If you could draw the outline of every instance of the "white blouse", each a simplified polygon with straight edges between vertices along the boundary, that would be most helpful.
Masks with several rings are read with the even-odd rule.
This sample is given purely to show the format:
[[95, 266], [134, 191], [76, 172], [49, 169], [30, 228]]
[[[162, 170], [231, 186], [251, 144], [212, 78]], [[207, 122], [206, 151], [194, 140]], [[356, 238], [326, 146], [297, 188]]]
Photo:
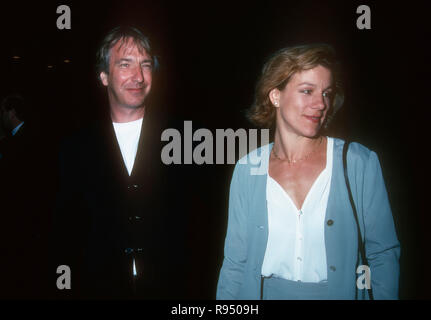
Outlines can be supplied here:
[[268, 225], [269, 229], [268, 240], [262, 268], [262, 276], [273, 276], [289, 280], [315, 283], [327, 281], [327, 268], [324, 229], [324, 222], [330, 188], [332, 172], [333, 146], [333, 138], [327, 137], [327, 149], [326, 166], [314, 182], [305, 199], [302, 207], [299, 211], [293, 201], [281, 186], [268, 174], [266, 191], [268, 215]]

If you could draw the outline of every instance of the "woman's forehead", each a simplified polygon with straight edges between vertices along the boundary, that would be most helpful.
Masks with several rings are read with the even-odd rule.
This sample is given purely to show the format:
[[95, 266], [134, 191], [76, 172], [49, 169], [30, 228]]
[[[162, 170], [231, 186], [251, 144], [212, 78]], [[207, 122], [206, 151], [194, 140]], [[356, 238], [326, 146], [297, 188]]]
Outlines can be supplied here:
[[304, 70], [299, 71], [294, 74], [289, 82], [290, 83], [298, 85], [302, 83], [308, 83], [317, 85], [320, 84], [328, 84], [332, 83], [332, 74], [331, 70], [323, 66], [319, 65], [310, 69]]

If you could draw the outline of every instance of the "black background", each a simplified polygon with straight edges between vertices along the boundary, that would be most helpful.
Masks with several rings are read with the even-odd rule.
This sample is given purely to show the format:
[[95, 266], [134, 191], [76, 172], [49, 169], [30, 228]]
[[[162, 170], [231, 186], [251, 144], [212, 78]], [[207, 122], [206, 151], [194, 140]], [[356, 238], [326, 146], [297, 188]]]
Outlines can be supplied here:
[[[428, 12], [431, 7], [425, 2], [408, 1], [402, 3], [366, 1], [279, 1], [240, 2], [232, 1], [94, 1], [65, 1], [0, 4], [1, 76], [0, 96], [19, 91], [31, 98], [34, 111], [47, 139], [37, 142], [49, 146], [55, 151], [63, 137], [98, 117], [107, 104], [104, 91], [98, 83], [94, 67], [97, 45], [105, 33], [121, 23], [140, 26], [150, 38], [161, 63], [161, 68], [156, 81], [153, 103], [175, 121], [180, 129], [184, 120], [192, 120], [194, 129], [207, 128], [215, 132], [215, 128], [250, 128], [243, 114], [252, 102], [255, 83], [265, 59], [276, 50], [287, 45], [311, 42], [327, 42], [335, 47], [344, 66], [346, 94], [346, 103], [334, 121], [330, 134], [337, 137], [349, 136], [378, 153], [389, 194], [398, 235], [402, 246], [401, 257], [400, 297], [404, 299], [431, 298], [429, 272], [429, 226], [431, 222], [428, 208], [430, 100], [428, 40], [430, 33]], [[189, 235], [194, 259], [190, 270], [195, 276], [192, 286], [197, 298], [214, 299], [218, 273], [222, 260], [227, 214], [228, 190], [233, 165], [188, 165], [189, 188], [179, 188], [190, 205], [190, 211], [172, 213], [188, 215], [192, 231]], [[371, 9], [371, 30], [358, 30], [356, 26], [356, 7], [366, 3]], [[57, 30], [57, 5], [67, 4], [71, 8], [72, 30]], [[19, 60], [11, 59], [15, 55], [21, 56]]]

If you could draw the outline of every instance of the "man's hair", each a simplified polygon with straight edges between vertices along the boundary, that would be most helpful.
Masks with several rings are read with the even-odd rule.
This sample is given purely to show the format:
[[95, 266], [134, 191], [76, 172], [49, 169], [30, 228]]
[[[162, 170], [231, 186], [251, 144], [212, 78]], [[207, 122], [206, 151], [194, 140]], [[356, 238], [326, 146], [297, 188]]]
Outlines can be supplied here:
[[24, 121], [28, 118], [29, 111], [29, 107], [24, 97], [18, 94], [12, 94], [7, 96], [3, 99], [1, 103], [1, 107], [5, 109], [6, 111], [15, 110], [15, 112], [16, 116], [19, 120]]
[[324, 44], [309, 44], [284, 48], [278, 51], [269, 58], [263, 67], [261, 75], [256, 85], [255, 98], [254, 102], [247, 114], [248, 119], [254, 124], [261, 127], [274, 129], [275, 125], [275, 117], [276, 111], [269, 97], [269, 93], [277, 87], [280, 91], [284, 89], [289, 81], [295, 73], [311, 69], [320, 65], [326, 67], [331, 71], [334, 82], [334, 94], [324, 127], [326, 128], [332, 118], [341, 107], [344, 101], [344, 95], [341, 83], [339, 65], [336, 59], [335, 51], [330, 45]]
[[131, 39], [133, 43], [137, 45], [139, 51], [145, 50], [145, 51], [151, 58], [153, 62], [153, 70], [157, 70], [158, 66], [158, 61], [157, 57], [152, 54], [151, 46], [149, 40], [141, 31], [134, 27], [128, 26], [120, 26], [113, 29], [105, 36], [100, 45], [96, 55], [97, 63], [96, 61], [97, 73], [98, 77], [102, 71], [109, 75], [109, 64], [111, 49], [115, 46], [118, 41], [121, 41], [121, 46], [127, 43]]

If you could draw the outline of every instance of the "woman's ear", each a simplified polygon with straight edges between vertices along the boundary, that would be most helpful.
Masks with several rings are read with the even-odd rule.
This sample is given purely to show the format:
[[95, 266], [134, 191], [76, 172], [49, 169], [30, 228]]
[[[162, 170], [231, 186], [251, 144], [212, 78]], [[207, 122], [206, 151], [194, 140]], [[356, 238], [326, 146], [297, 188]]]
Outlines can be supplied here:
[[271, 90], [269, 94], [269, 99], [270, 97], [271, 102], [275, 107], [279, 107], [280, 105], [279, 101], [280, 99], [280, 91], [276, 88], [275, 88]]

